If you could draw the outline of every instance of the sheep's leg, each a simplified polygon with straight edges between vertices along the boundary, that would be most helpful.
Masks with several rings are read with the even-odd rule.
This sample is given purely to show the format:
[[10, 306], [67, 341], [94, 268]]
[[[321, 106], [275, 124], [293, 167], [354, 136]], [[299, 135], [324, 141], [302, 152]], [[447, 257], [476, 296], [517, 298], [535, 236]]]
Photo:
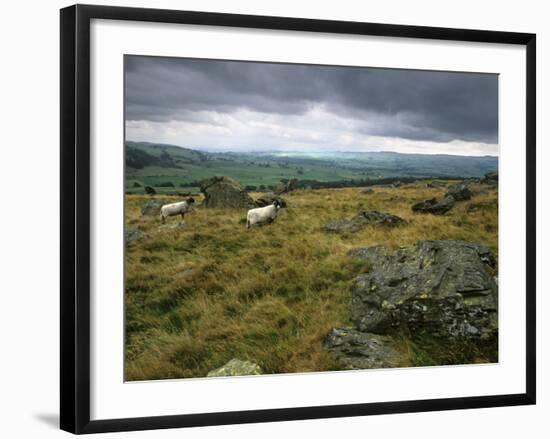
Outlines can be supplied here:
[[246, 226], [248, 230], [250, 227], [250, 221], [248, 218], [247, 221]]
[[184, 217], [185, 213], [183, 212], [181, 212], [181, 217], [183, 221]]

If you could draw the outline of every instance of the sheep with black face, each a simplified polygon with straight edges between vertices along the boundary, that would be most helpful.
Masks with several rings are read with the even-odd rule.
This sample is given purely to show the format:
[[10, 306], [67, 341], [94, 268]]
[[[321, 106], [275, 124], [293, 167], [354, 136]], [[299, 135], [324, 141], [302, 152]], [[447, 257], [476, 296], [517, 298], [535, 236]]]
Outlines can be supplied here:
[[274, 200], [272, 204], [264, 207], [256, 208], [249, 210], [247, 214], [247, 221], [246, 225], [248, 229], [249, 228], [254, 225], [274, 221], [277, 216], [278, 212], [281, 207], [280, 201]]
[[180, 202], [163, 205], [160, 210], [160, 220], [164, 223], [166, 218], [172, 216], [180, 214], [183, 220], [185, 213], [191, 212], [195, 200], [191, 197], [186, 200], [181, 202]]

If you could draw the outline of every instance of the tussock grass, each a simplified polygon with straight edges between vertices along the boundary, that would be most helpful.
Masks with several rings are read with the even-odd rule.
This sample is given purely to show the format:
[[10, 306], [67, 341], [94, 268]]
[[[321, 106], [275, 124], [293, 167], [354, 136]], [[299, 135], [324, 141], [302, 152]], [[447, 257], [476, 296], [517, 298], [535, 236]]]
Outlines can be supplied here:
[[[496, 189], [478, 185], [471, 185], [476, 193], [472, 201], [460, 202], [445, 216], [414, 214], [409, 207], [415, 202], [444, 195], [445, 189], [430, 189], [419, 183], [396, 188], [376, 187], [373, 194], [362, 194], [360, 188], [315, 190], [301, 190], [285, 195], [289, 205], [273, 224], [247, 230], [242, 220], [246, 215], [246, 209], [197, 209], [185, 217], [185, 227], [175, 229], [161, 228], [157, 217], [141, 217], [140, 208], [150, 196], [126, 195], [126, 225], [144, 231], [147, 237], [127, 248], [126, 256], [125, 316], [126, 320], [126, 379], [131, 380], [201, 377], [235, 357], [259, 363], [265, 373], [283, 373], [334, 370], [339, 368], [322, 346], [322, 341], [332, 327], [349, 326], [350, 285], [355, 276], [369, 269], [365, 264], [346, 255], [349, 249], [381, 244], [393, 247], [410, 245], [421, 239], [461, 239], [486, 244], [497, 254], [498, 218]], [[332, 220], [352, 217], [361, 209], [386, 211], [406, 219], [409, 224], [393, 229], [382, 227], [367, 227], [355, 234], [334, 235], [323, 232], [320, 226]], [[402, 342], [403, 365], [432, 364], [433, 358], [423, 359], [413, 344]], [[480, 203], [480, 207], [468, 213], [470, 203]], [[176, 197], [158, 196], [168, 201], [177, 201]], [[178, 222], [181, 218], [171, 217], [166, 223]]]

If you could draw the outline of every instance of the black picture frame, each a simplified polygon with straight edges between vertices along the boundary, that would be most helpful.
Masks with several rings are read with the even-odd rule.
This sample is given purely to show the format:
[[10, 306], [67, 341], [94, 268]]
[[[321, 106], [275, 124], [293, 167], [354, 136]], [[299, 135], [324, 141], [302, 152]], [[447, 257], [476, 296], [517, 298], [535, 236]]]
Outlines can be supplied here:
[[[183, 11], [101, 6], [75, 5], [60, 10], [61, 152], [61, 221], [61, 264], [60, 399], [60, 427], [75, 434], [184, 427], [341, 417], [536, 404], [536, 322], [535, 308], [536, 268], [536, 34], [352, 22]], [[444, 40], [521, 45], [526, 46], [526, 161], [527, 165], [526, 232], [526, 359], [526, 393], [454, 398], [291, 408], [215, 413], [188, 414], [120, 419], [90, 420], [90, 142], [90, 23], [91, 19], [124, 20], [296, 31]]]

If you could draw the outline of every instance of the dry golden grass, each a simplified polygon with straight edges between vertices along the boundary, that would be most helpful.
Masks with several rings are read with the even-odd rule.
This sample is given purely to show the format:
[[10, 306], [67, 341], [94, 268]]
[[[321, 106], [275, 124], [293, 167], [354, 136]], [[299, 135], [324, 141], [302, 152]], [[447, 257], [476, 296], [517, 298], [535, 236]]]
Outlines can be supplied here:
[[[498, 219], [497, 190], [480, 185], [471, 185], [476, 194], [472, 201], [460, 202], [445, 216], [414, 214], [409, 207], [415, 202], [443, 194], [445, 189], [430, 189], [419, 183], [396, 188], [376, 187], [373, 194], [362, 194], [360, 188], [297, 191], [285, 196], [290, 206], [272, 224], [247, 230], [242, 220], [246, 215], [246, 209], [197, 209], [185, 218], [185, 227], [176, 229], [160, 228], [158, 217], [141, 217], [140, 207], [150, 196], [126, 195], [126, 227], [140, 228], [147, 237], [128, 248], [126, 254], [126, 379], [131, 380], [192, 377], [201, 377], [235, 357], [259, 363], [265, 374], [333, 370], [339, 368], [322, 346], [322, 341], [332, 327], [349, 326], [350, 285], [356, 275], [367, 269], [363, 263], [346, 256], [349, 249], [381, 244], [394, 247], [409, 245], [424, 239], [461, 239], [486, 244], [497, 254]], [[399, 228], [367, 227], [356, 234], [336, 235], [323, 232], [320, 226], [329, 221], [354, 216], [360, 209], [379, 210], [396, 214], [407, 220], [408, 224]], [[418, 364], [408, 344], [402, 342], [404, 365]], [[471, 203], [486, 203], [480, 209], [467, 213]], [[180, 222], [180, 217], [167, 219], [168, 224]], [[177, 198], [162, 196], [172, 201]]]

